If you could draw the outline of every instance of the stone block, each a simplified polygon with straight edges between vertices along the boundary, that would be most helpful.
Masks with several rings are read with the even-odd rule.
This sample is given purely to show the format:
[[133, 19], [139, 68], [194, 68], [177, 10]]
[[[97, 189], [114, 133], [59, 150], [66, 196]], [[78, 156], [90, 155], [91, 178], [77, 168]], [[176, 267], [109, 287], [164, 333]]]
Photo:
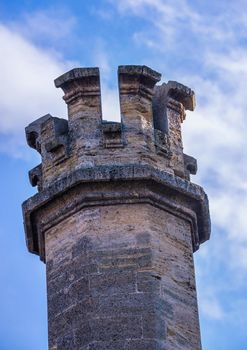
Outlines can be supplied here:
[[159, 294], [160, 294], [161, 290], [161, 277], [154, 272], [156, 271], [141, 271], [137, 273], [137, 288], [138, 292], [153, 292]]
[[90, 282], [90, 291], [92, 295], [104, 295], [107, 297], [112, 294], [116, 294], [127, 293], [135, 292], [136, 288], [136, 277], [135, 273], [126, 271], [115, 271], [111, 273], [103, 273], [95, 275], [90, 276], [89, 280]]
[[90, 320], [90, 326], [92, 334], [92, 338], [96, 341], [123, 340], [128, 339], [137, 339], [142, 337], [142, 328], [141, 317], [135, 316], [134, 315], [122, 316], [121, 315], [117, 316], [116, 315], [111, 317], [105, 317], [95, 318]]

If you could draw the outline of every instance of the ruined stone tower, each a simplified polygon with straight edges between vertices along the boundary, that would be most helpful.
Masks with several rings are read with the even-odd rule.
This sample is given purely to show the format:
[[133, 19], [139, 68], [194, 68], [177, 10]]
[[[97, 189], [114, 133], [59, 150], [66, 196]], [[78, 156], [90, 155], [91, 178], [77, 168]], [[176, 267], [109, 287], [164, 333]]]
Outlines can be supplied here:
[[30, 252], [37, 254], [46, 265], [47, 276], [49, 345], [50, 350], [200, 350], [201, 346], [193, 260], [193, 254], [210, 235], [210, 223], [207, 197], [201, 187], [190, 182], [190, 174], [196, 174], [196, 160], [182, 152], [181, 125], [185, 118], [185, 110], [194, 110], [194, 92], [185, 86], [173, 81], [155, 86], [162, 76], [146, 66], [120, 66], [118, 71], [121, 117], [121, 123], [102, 120], [99, 68], [82, 68], [74, 69], [55, 80], [56, 87], [61, 87], [65, 93], [64, 99], [68, 106], [68, 120], [46, 115], [30, 124], [26, 129], [27, 144], [41, 153], [42, 163], [30, 171], [29, 175], [32, 186], [38, 186], [38, 193], [23, 203], [23, 210], [27, 245]]

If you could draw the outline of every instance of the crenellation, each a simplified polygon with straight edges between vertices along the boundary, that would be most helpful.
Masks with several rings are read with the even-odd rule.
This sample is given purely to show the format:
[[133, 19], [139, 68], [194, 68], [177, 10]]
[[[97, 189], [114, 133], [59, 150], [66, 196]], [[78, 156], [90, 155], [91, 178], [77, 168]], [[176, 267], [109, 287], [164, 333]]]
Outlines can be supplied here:
[[77, 68], [70, 71], [55, 80], [55, 86], [62, 88], [65, 94], [64, 99], [68, 106], [68, 121], [47, 115], [30, 124], [26, 129], [28, 143], [32, 147], [37, 149], [41, 154], [42, 158], [43, 187], [64, 176], [67, 169], [87, 168], [104, 164], [121, 164], [125, 162], [132, 164], [139, 162], [152, 165], [181, 177], [189, 179], [189, 175], [193, 173], [186, 168], [181, 135], [181, 124], [185, 116], [185, 109], [193, 109], [195, 104], [194, 92], [183, 85], [172, 81], [156, 86], [162, 75], [145, 66], [120, 66], [118, 70], [121, 117], [121, 123], [102, 120], [100, 83], [100, 77], [98, 68]]
[[128, 95], [132, 94], [135, 96], [143, 97], [147, 99], [151, 100], [153, 95], [153, 89], [155, 85], [161, 78], [161, 74], [157, 72], [146, 66], [124, 65], [126, 66], [119, 66], [118, 70], [119, 84], [120, 95]]
[[[191, 172], [187, 169], [184, 161], [185, 157], [183, 153], [183, 148], [181, 130], [181, 124], [185, 118], [185, 111], [189, 110], [193, 111], [195, 107], [195, 96], [194, 91], [184, 85], [181, 84], [174, 81], [168, 81], [168, 83], [164, 83], [160, 86], [156, 86], [153, 101], [153, 113], [156, 145], [156, 149], [158, 154], [165, 151], [166, 156], [170, 157], [170, 166], [174, 171], [174, 173], [178, 176], [189, 179], [190, 174], [194, 174], [194, 171]], [[163, 151], [162, 142], [165, 146]]]
[[73, 162], [75, 164], [77, 158], [79, 164], [84, 161], [86, 165], [92, 164], [91, 160], [86, 157], [82, 158], [83, 156], [92, 154], [93, 155], [100, 146], [102, 137], [101, 130], [102, 117], [101, 98], [100, 81], [99, 68], [76, 68], [66, 73], [55, 80], [55, 86], [58, 88], [62, 88], [65, 94], [63, 97], [68, 107], [68, 120], [70, 139], [72, 152]]
[[[97, 128], [98, 124], [102, 119], [101, 100], [100, 77], [98, 68], [76, 68], [64, 74], [55, 80], [55, 86], [62, 89], [65, 94], [63, 98], [68, 106], [68, 111], [69, 127], [71, 131], [78, 125], [82, 128], [81, 132], [86, 131], [85, 128], [89, 128], [88, 121], [92, 127]], [[86, 136], [84, 133], [82, 136]], [[95, 125], [92, 124], [93, 121]]]
[[158, 73], [145, 66], [120, 66], [118, 70], [120, 103], [121, 119], [125, 132], [124, 134], [126, 143], [132, 145], [132, 150], [135, 147], [141, 148], [145, 151], [153, 151], [153, 129], [152, 106], [152, 99], [155, 85], [160, 79], [161, 75]]
[[49, 350], [201, 350], [200, 334], [193, 257], [193, 253], [210, 237], [210, 222], [207, 196], [201, 187], [190, 182], [190, 175], [197, 172], [197, 161], [183, 152], [181, 125], [185, 118], [185, 111], [194, 109], [195, 101], [194, 92], [185, 86], [173, 81], [156, 86], [162, 75], [145, 66], [120, 66], [118, 70], [121, 123], [102, 120], [99, 68], [76, 68], [56, 79], [55, 86], [64, 89], [64, 99], [68, 106], [68, 120], [53, 117], [49, 114], [30, 124], [26, 129], [27, 143], [41, 154], [42, 163], [29, 172], [30, 183], [38, 187], [39, 193], [22, 203], [27, 246], [30, 252], [37, 254], [46, 265], [47, 279]]

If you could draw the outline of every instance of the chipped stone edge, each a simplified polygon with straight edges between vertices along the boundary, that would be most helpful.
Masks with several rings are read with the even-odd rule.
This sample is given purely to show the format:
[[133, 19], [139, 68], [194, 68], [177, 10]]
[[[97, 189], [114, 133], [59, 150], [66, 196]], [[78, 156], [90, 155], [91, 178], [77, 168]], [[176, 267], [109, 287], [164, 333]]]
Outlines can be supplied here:
[[161, 80], [161, 74], [147, 66], [143, 65], [122, 65], [118, 67], [118, 75], [142, 75], [146, 77], [147, 77], [155, 82], [157, 82]]
[[99, 77], [99, 68], [97, 67], [89, 67], [87, 68], [75, 68], [63, 74], [54, 80], [55, 87], [59, 88], [60, 87], [69, 82], [79, 79], [91, 77]]

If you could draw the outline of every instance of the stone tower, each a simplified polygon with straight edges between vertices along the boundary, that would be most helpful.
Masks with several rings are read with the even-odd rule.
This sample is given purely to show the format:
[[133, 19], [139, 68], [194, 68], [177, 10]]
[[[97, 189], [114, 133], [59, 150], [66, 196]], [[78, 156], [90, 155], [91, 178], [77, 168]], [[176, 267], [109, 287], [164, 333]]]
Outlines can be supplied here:
[[121, 123], [102, 120], [101, 105], [100, 78], [98, 68], [80, 68], [71, 70], [55, 80], [55, 86], [63, 89], [65, 102], [68, 106], [68, 120], [46, 115], [30, 124], [26, 129], [27, 144], [41, 153], [42, 163], [29, 172], [31, 184], [38, 187], [38, 193], [23, 203], [23, 210], [27, 245], [30, 252], [39, 255], [41, 260], [46, 263], [48, 306], [49, 350], [200, 350], [201, 346], [193, 258], [193, 254], [210, 235], [210, 222], [207, 197], [202, 188], [190, 182], [190, 174], [195, 174], [197, 169], [196, 160], [182, 152], [181, 125], [185, 118], [185, 111], [194, 109], [194, 92], [186, 86], [173, 81], [156, 86], [161, 77], [159, 73], [145, 66], [120, 66], [118, 71], [121, 117]]

